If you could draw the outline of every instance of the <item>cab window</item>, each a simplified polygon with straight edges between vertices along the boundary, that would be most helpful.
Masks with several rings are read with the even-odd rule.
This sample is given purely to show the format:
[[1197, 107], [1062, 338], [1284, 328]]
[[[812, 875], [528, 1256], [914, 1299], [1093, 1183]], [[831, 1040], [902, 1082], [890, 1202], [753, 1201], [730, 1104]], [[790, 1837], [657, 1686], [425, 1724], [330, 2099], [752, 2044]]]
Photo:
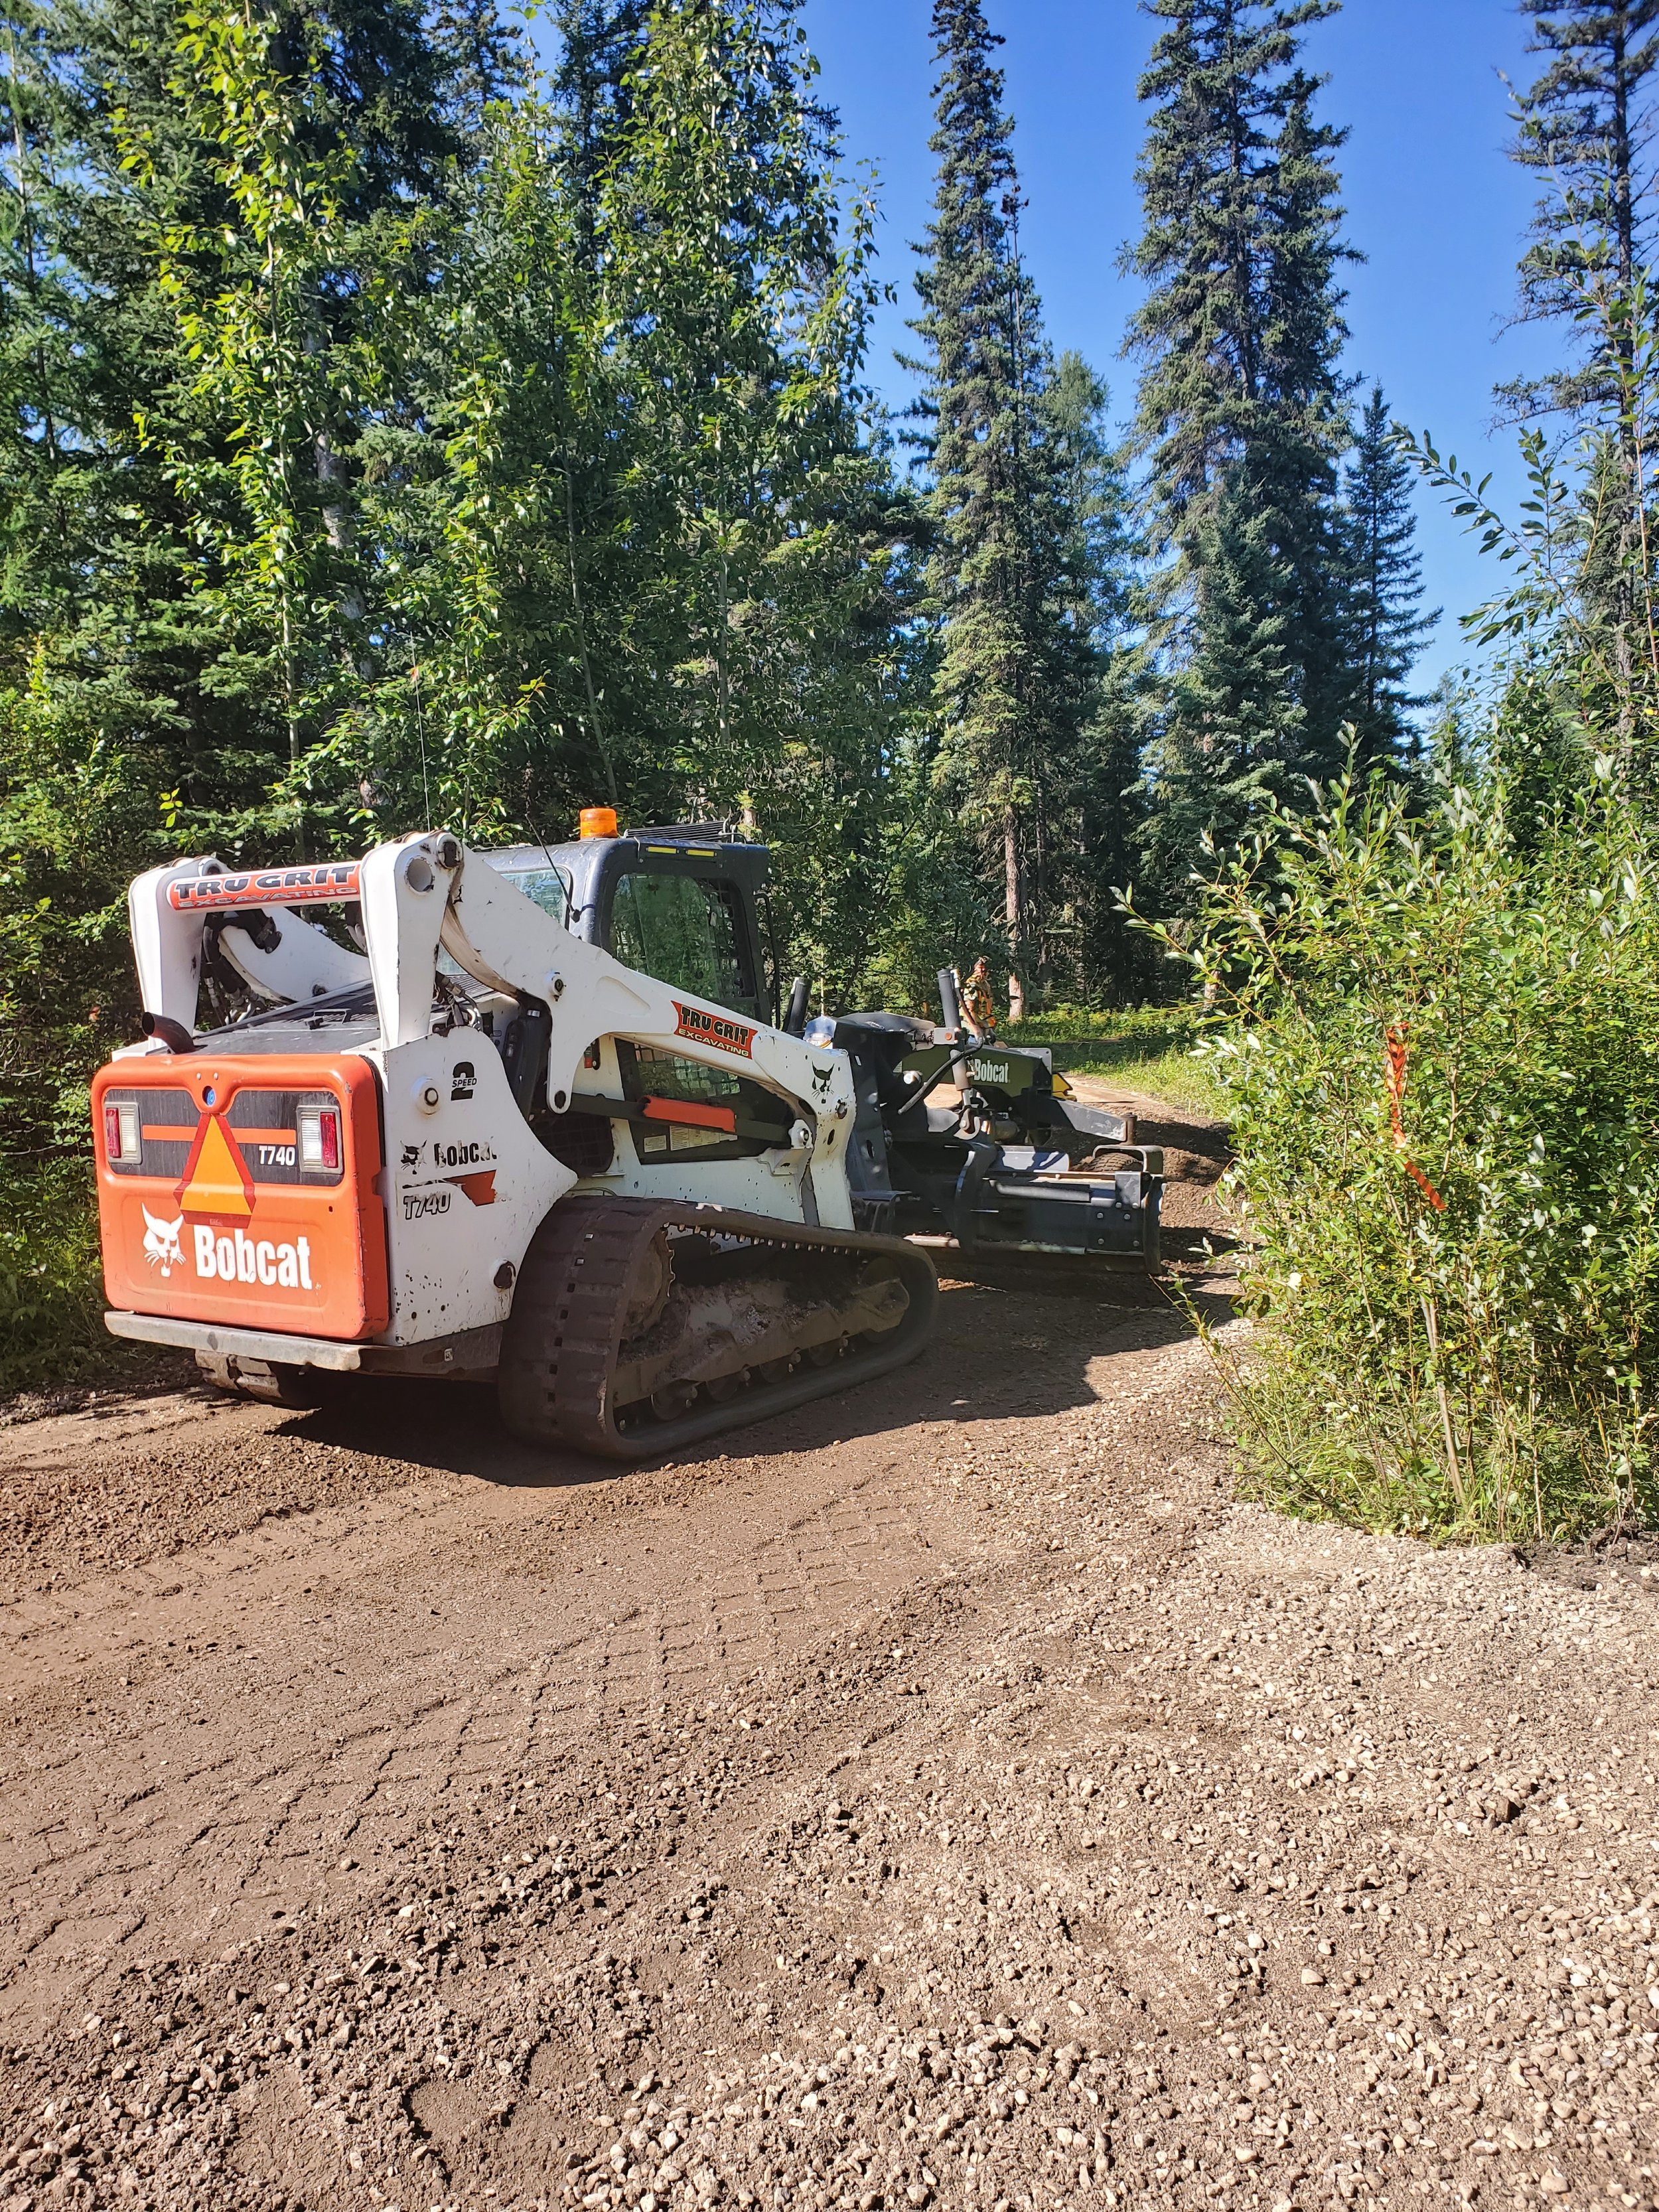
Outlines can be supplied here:
[[[552, 866], [517, 871], [500, 870], [505, 880], [536, 903], [562, 926], [568, 926], [571, 890], [570, 879], [564, 871]], [[461, 978], [465, 973], [447, 951], [440, 946], [435, 962], [439, 972], [448, 978]]]
[[560, 923], [568, 927], [571, 891], [570, 878], [564, 871], [554, 866], [511, 872], [506, 879]]
[[617, 882], [611, 913], [611, 951], [623, 964], [722, 1006], [758, 1018], [753, 981], [744, 975], [733, 887], [688, 876], [637, 873], [624, 874]]

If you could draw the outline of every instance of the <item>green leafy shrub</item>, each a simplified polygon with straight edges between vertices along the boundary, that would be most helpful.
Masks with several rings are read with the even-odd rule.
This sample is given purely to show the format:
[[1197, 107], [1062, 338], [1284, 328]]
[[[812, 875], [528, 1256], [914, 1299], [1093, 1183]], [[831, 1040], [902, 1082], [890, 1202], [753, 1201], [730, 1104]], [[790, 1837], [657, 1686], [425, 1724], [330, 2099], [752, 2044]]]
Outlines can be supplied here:
[[21, 1162], [0, 1159], [0, 1395], [59, 1383], [91, 1369], [118, 1365], [118, 1349], [102, 1327], [102, 1279], [91, 1160], [69, 1158]]
[[1311, 819], [1275, 812], [1264, 830], [1209, 886], [1200, 930], [1187, 947], [1213, 1010], [1207, 1054], [1229, 1102], [1237, 1155], [1231, 1194], [1255, 1243], [1243, 1261], [1247, 1305], [1259, 1322], [1249, 1352], [1229, 1369], [1254, 1488], [1279, 1506], [1425, 1533], [1551, 1538], [1653, 1513], [1659, 1304], [1659, 922], [1653, 852], [1605, 760], [1583, 789], [1513, 836], [1502, 784], [1447, 789], [1419, 819], [1395, 786], [1339, 787]]

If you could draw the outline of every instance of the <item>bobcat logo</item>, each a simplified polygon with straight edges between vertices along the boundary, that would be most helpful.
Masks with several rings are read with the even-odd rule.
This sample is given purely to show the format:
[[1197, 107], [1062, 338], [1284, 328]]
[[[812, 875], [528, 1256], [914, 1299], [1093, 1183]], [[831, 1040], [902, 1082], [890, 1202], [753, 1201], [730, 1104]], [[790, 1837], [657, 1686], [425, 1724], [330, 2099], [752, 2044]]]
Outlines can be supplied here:
[[828, 1067], [820, 1068], [815, 1066], [811, 1068], [811, 1079], [812, 1087], [821, 1101], [827, 1102], [830, 1086], [834, 1076], [835, 1071], [833, 1065]]
[[167, 1279], [174, 1265], [182, 1266], [181, 1235], [184, 1224], [182, 1214], [171, 1223], [159, 1219], [141, 1206], [146, 1224], [143, 1248], [148, 1264], [159, 1267], [163, 1279]]

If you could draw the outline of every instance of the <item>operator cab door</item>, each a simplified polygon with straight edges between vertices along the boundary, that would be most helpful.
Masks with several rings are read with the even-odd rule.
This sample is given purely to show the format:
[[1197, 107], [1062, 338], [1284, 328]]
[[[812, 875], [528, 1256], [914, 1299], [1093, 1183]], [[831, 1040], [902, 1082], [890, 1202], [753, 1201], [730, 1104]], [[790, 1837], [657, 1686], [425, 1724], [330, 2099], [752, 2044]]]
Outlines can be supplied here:
[[[515, 848], [495, 861], [526, 894], [565, 921], [574, 934], [670, 988], [758, 1024], [770, 1019], [755, 921], [755, 894], [765, 881], [768, 855], [763, 847], [685, 841], [645, 834], [568, 844], [532, 855], [532, 848]], [[666, 1165], [694, 1154], [698, 1164], [748, 1159], [788, 1144], [794, 1105], [742, 1071], [745, 1062], [713, 1066], [618, 1037], [605, 1047], [615, 1055], [615, 1085], [634, 1109], [629, 1138], [641, 1166]]]
[[630, 968], [760, 1024], [773, 1020], [773, 1006], [757, 928], [756, 899], [767, 877], [768, 849], [757, 845], [660, 842], [645, 834], [542, 848], [518, 847], [489, 857], [508, 880], [584, 940], [610, 952]]
[[[708, 872], [711, 859], [619, 840], [598, 904], [599, 939], [623, 963], [687, 994], [758, 1023], [769, 1018], [763, 1009], [751, 908], [742, 887], [727, 875]], [[665, 1051], [617, 1042], [621, 1088], [631, 1100], [654, 1097], [712, 1111], [738, 1125], [730, 1134], [691, 1125], [632, 1130], [641, 1166], [693, 1153], [704, 1161], [747, 1158], [787, 1141], [788, 1113], [781, 1101], [737, 1069], [710, 1067]]]

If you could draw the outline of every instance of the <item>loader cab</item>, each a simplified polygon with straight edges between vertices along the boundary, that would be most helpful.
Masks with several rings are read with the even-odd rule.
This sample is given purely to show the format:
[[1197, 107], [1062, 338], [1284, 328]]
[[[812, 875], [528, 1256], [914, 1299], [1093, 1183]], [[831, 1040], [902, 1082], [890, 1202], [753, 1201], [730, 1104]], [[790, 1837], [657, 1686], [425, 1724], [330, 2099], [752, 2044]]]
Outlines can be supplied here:
[[491, 865], [582, 939], [605, 949], [629, 967], [762, 1023], [775, 1017], [757, 927], [757, 899], [768, 878], [768, 848], [729, 841], [707, 825], [678, 824], [615, 837], [593, 837], [547, 847], [518, 846], [489, 854]]

